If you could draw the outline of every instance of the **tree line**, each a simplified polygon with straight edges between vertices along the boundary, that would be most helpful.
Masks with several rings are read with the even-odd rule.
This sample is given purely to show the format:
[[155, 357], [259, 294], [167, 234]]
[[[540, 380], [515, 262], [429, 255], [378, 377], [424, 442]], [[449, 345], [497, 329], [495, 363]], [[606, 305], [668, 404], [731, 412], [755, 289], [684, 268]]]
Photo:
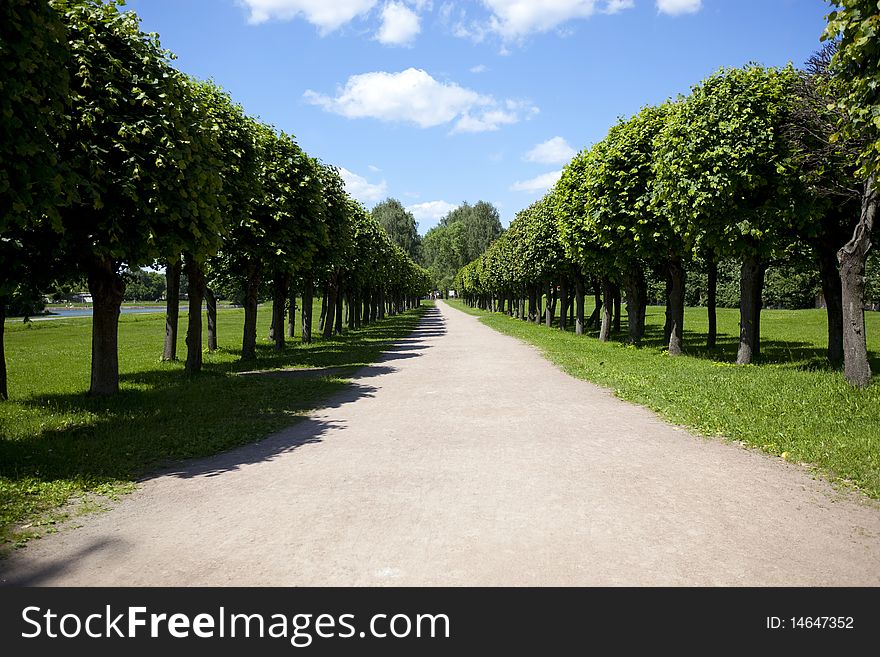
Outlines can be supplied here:
[[93, 302], [90, 395], [109, 395], [118, 391], [118, 318], [126, 287], [125, 270], [147, 265], [166, 267], [168, 309], [164, 358], [175, 359], [181, 271], [186, 274], [189, 309], [186, 331], [186, 372], [201, 370], [203, 335], [201, 304], [207, 299], [208, 348], [216, 348], [216, 302], [211, 286], [233, 283], [243, 290], [245, 313], [241, 358], [255, 359], [257, 306], [262, 294], [271, 294], [275, 347], [281, 350], [293, 327], [296, 292], [303, 294], [303, 341], [311, 341], [311, 299], [316, 290], [325, 297], [324, 336], [343, 331], [342, 308], [348, 306], [348, 325], [354, 327], [412, 307], [431, 286], [426, 272], [393, 242], [366, 210], [347, 195], [338, 170], [303, 152], [292, 136], [250, 117], [217, 85], [188, 76], [171, 66], [173, 56], [162, 48], [157, 35], [141, 32], [137, 16], [103, 0], [6, 0], [0, 4], [0, 52], [4, 56], [0, 81], [0, 398], [8, 397], [2, 329], [8, 297], [22, 285], [35, 291], [56, 282], [85, 276]]
[[[880, 61], [876, 30], [880, 25], [876, 1], [844, 0], [829, 17], [826, 46], [801, 70], [754, 65], [720, 70], [693, 88], [690, 95], [647, 108], [611, 128], [604, 139], [578, 154], [564, 169], [560, 179], [545, 197], [517, 214], [509, 229], [483, 253], [457, 273], [454, 285], [470, 304], [551, 325], [559, 304], [559, 328], [566, 329], [572, 316], [578, 335], [592, 321], [599, 329], [599, 340], [607, 341], [620, 324], [621, 297], [626, 299], [628, 341], [638, 346], [644, 334], [648, 276], [659, 275], [665, 282], [665, 337], [671, 357], [682, 353], [687, 270], [701, 269], [707, 272], [708, 349], [715, 347], [718, 262], [739, 261], [740, 334], [737, 364], [751, 364], [760, 353], [760, 320], [767, 266], [809, 257], [818, 273], [827, 308], [828, 360], [842, 367], [850, 384], [866, 387], [871, 379], [864, 325], [865, 273], [877, 203], [874, 179], [880, 159], [880, 105], [876, 83]], [[590, 290], [596, 297], [596, 313], [584, 318], [584, 296]]]

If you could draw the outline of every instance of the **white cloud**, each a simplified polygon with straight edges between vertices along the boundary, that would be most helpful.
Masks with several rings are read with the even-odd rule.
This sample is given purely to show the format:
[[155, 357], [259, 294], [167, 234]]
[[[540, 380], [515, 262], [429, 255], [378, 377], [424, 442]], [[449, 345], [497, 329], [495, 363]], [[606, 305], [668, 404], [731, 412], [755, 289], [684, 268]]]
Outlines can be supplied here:
[[657, 9], [661, 13], [672, 15], [678, 15], [698, 12], [702, 7], [702, 0], [656, 0]]
[[380, 168], [374, 165], [370, 164], [369, 166], [368, 164], [368, 169], [372, 172], [376, 173], [381, 172]]
[[626, 9], [634, 8], [634, 0], [609, 0], [602, 13], [613, 14]]
[[537, 145], [525, 154], [523, 159], [530, 162], [545, 164], [560, 164], [568, 162], [577, 152], [568, 144], [564, 138], [557, 136]]
[[484, 95], [450, 82], [440, 82], [421, 69], [410, 68], [398, 73], [374, 72], [351, 76], [334, 98], [308, 89], [304, 95], [306, 101], [347, 118], [373, 118], [385, 121], [403, 121], [427, 128], [457, 121], [452, 132], [476, 132], [496, 130], [502, 125], [514, 123], [537, 114], [538, 109], [528, 102], [508, 100], [501, 103], [490, 96]]
[[339, 172], [345, 185], [346, 190], [351, 196], [360, 201], [366, 203], [379, 201], [387, 195], [387, 184], [384, 180], [376, 184], [370, 183], [367, 179], [344, 168], [340, 167]]
[[546, 191], [555, 185], [561, 176], [562, 170], [544, 173], [530, 180], [516, 182], [510, 187], [511, 191], [538, 192]]
[[471, 73], [478, 74], [486, 72], [490, 69], [485, 64], [480, 64], [470, 68], [469, 70]]
[[438, 223], [441, 219], [458, 206], [441, 200], [436, 200], [412, 205], [405, 208], [408, 212], [412, 213], [418, 223], [420, 228], [424, 230]]
[[405, 5], [399, 2], [389, 2], [382, 8], [382, 24], [375, 38], [381, 43], [388, 45], [410, 45], [421, 30], [419, 16]]
[[[633, 0], [483, 0], [483, 4], [492, 12], [489, 22], [489, 29], [507, 40], [521, 39], [531, 33], [549, 31], [570, 20], [588, 18], [598, 11], [604, 13], [615, 13], [634, 6]], [[479, 34], [479, 30], [470, 28], [467, 35]]]
[[375, 5], [377, 0], [294, 0], [241, 0], [250, 11], [248, 22], [258, 24], [272, 19], [283, 20], [291, 20], [300, 16], [317, 27], [323, 35], [335, 30], [359, 16], [368, 13]]

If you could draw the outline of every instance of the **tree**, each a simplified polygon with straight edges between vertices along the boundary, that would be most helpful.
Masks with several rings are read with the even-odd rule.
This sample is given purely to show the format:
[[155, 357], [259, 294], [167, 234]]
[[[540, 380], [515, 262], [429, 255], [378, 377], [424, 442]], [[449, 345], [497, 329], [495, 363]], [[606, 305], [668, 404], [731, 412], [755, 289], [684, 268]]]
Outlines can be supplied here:
[[857, 174], [859, 154], [865, 143], [862, 134], [843, 136], [837, 134], [839, 124], [846, 116], [837, 105], [839, 80], [831, 74], [830, 65], [837, 48], [832, 41], [810, 58], [795, 90], [796, 98], [785, 133], [798, 160], [805, 188], [810, 194], [815, 221], [808, 224], [802, 237], [813, 249], [818, 266], [827, 313], [828, 341], [828, 360], [838, 366], [844, 361], [843, 337], [844, 333], [842, 285], [837, 251], [851, 238], [859, 218], [859, 207], [864, 189]]
[[420, 256], [421, 239], [418, 234], [416, 221], [412, 213], [408, 212], [398, 200], [393, 198], [389, 198], [374, 206], [371, 215], [386, 232], [394, 243], [401, 247], [408, 256], [414, 260], [418, 260]]
[[639, 344], [643, 336], [646, 301], [645, 263], [665, 267], [671, 282], [669, 352], [671, 356], [681, 354], [684, 310], [684, 261], [688, 255], [688, 250], [658, 206], [652, 202], [654, 191], [654, 141], [666, 122], [671, 106], [667, 104], [657, 107], [646, 107], [639, 114], [612, 127], [606, 137], [570, 166], [559, 187], [578, 200], [567, 204], [564, 218], [566, 242], [572, 245], [586, 244], [587, 248], [573, 248], [573, 252], [584, 251], [595, 261], [597, 248], [607, 256], [613, 271], [620, 272], [627, 294], [629, 342]]
[[877, 81], [880, 76], [880, 40], [876, 37], [880, 24], [880, 11], [876, 2], [869, 0], [839, 0], [838, 9], [829, 14], [824, 39], [839, 39], [838, 49], [830, 65], [837, 81], [840, 99], [836, 105], [842, 114], [838, 123], [838, 139], [858, 137], [864, 140], [860, 151], [858, 175], [864, 180], [860, 215], [851, 239], [838, 253], [842, 289], [844, 372], [846, 380], [854, 386], [864, 387], [870, 384], [872, 374], [868, 360], [864, 321], [865, 263], [872, 246], [871, 237], [874, 227], [878, 201], [875, 182], [880, 166], [880, 92]]
[[593, 148], [581, 152], [564, 168], [561, 176], [555, 187], [553, 196], [558, 220], [559, 239], [567, 259], [575, 264], [584, 272], [594, 272], [599, 279], [603, 299], [599, 341], [608, 341], [611, 335], [614, 292], [613, 281], [620, 276], [615, 258], [609, 250], [603, 247], [593, 226], [590, 209], [595, 203], [592, 190], [582, 182], [588, 180], [592, 169], [602, 165], [602, 145], [596, 144]]
[[168, 54], [162, 50], [156, 36], [140, 33], [137, 17], [97, 0], [54, 0], [53, 5], [61, 13], [68, 28], [72, 56], [71, 109], [57, 137], [61, 162], [77, 175], [73, 201], [60, 212], [61, 251], [86, 274], [93, 299], [91, 395], [109, 395], [119, 390], [117, 340], [119, 307], [126, 289], [122, 269], [140, 266], [184, 252], [201, 253], [217, 245], [222, 224], [217, 201], [222, 182], [212, 161], [201, 154], [213, 151], [211, 132], [195, 129], [185, 107], [191, 100], [185, 78], [168, 65]]
[[67, 172], [60, 168], [53, 136], [57, 133], [68, 101], [68, 67], [70, 55], [67, 47], [65, 28], [59, 16], [48, 3], [28, 0], [4, 0], [0, 5], [0, 235], [4, 236], [0, 241], [0, 401], [8, 398], [3, 327], [9, 297], [21, 282], [28, 281], [35, 286], [52, 276], [52, 259], [47, 259], [44, 248], [37, 260], [34, 246], [44, 247], [54, 242], [54, 234], [60, 227], [56, 205], [64, 199], [69, 188]]
[[698, 254], [704, 253], [741, 258], [740, 345], [736, 363], [749, 364], [759, 353], [761, 295], [766, 269], [770, 260], [779, 256], [796, 237], [798, 225], [811, 219], [807, 210], [797, 205], [804, 196], [793, 155], [782, 133], [787, 122], [797, 76], [793, 68], [769, 69], [750, 64], [745, 68], [721, 70], [697, 86], [670, 116], [657, 140], [656, 177], [656, 196], [677, 235]]

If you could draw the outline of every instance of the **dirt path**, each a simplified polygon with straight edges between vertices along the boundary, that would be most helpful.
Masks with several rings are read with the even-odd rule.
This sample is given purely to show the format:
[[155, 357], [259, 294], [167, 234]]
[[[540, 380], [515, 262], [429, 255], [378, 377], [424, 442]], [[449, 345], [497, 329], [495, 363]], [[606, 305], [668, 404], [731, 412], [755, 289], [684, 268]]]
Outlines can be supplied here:
[[414, 334], [394, 347], [381, 362], [364, 370], [347, 392], [303, 422], [255, 445], [194, 462], [150, 480], [110, 512], [84, 518], [83, 527], [38, 540], [0, 565], [0, 579], [8, 583], [81, 585], [880, 585], [880, 508], [855, 497], [840, 494], [799, 467], [730, 444], [696, 438], [590, 384], [570, 378], [520, 342], [496, 333], [465, 314], [439, 303]]

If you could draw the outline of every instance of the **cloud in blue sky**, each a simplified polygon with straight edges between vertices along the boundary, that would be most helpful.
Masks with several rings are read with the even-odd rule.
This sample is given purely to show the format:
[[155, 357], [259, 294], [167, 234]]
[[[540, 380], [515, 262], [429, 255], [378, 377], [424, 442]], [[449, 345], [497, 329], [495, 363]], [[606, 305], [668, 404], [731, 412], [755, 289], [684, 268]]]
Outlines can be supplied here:
[[539, 110], [529, 102], [510, 99], [500, 102], [494, 98], [463, 87], [455, 83], [438, 81], [424, 70], [410, 68], [396, 73], [378, 71], [350, 76], [334, 97], [308, 89], [304, 95], [305, 100], [330, 112], [349, 118], [371, 118], [389, 122], [404, 122], [427, 128], [453, 123], [452, 132], [482, 132], [498, 130], [501, 126], [515, 123], [536, 115]]
[[317, 27], [322, 34], [332, 32], [357, 17], [367, 13], [377, 4], [375, 0], [241, 0], [250, 11], [249, 22], [257, 25], [272, 19], [283, 20], [290, 20], [301, 17]]
[[510, 191], [531, 192], [529, 193], [540, 192], [545, 192], [555, 185], [561, 176], [563, 170], [557, 170], [540, 175], [528, 180], [516, 182], [510, 187]]
[[656, 0], [656, 5], [659, 12], [671, 15], [678, 15], [698, 12], [702, 7], [702, 0]]
[[420, 232], [424, 232], [429, 228], [437, 224], [441, 219], [458, 206], [443, 200], [437, 200], [410, 205], [405, 209], [409, 212], [412, 213], [419, 225]]
[[387, 184], [384, 180], [379, 183], [371, 183], [364, 177], [352, 172], [344, 167], [340, 167], [339, 170], [340, 175], [345, 185], [346, 190], [351, 196], [360, 201], [367, 204], [374, 203], [384, 198], [387, 194], [388, 189]]
[[402, 46], [411, 45], [421, 30], [419, 15], [401, 2], [387, 2], [381, 10], [381, 25], [375, 37], [377, 41], [386, 45]]
[[564, 138], [558, 136], [550, 139], [537, 145], [528, 151], [523, 157], [525, 161], [543, 164], [562, 164], [566, 163], [573, 158], [576, 153], [575, 149], [571, 147]]

